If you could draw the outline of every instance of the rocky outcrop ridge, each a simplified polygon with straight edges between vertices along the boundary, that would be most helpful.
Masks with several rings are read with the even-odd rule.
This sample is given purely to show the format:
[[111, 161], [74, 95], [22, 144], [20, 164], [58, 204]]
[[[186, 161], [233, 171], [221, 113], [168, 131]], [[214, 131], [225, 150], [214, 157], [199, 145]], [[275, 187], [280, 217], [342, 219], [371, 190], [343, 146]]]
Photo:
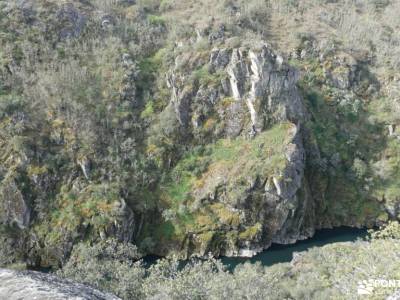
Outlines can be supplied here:
[[219, 220], [217, 225], [190, 231], [175, 249], [186, 257], [193, 255], [206, 255], [209, 251], [216, 255], [237, 256], [251, 256], [269, 247], [272, 242], [281, 243], [291, 243], [310, 236], [314, 233], [314, 207], [304, 174], [306, 157], [303, 142], [303, 125], [309, 118], [302, 98], [296, 85], [299, 78], [298, 72], [290, 66], [264, 42], [253, 48], [215, 49], [211, 52], [207, 67], [202, 66], [194, 82], [186, 70], [190, 70], [197, 61], [185, 58], [191, 67], [181, 67], [184, 60], [181, 56], [176, 59], [177, 67], [169, 72], [167, 78], [172, 96], [170, 104], [174, 109], [176, 117], [182, 128], [193, 135], [194, 140], [204, 140], [201, 136], [203, 129], [213, 122], [217, 123], [216, 127], [207, 128], [209, 137], [217, 141], [223, 138], [235, 139], [237, 144], [228, 145], [225, 151], [238, 150], [232, 160], [223, 158], [215, 160], [210, 156], [211, 163], [191, 188], [187, 202], [194, 202], [187, 207], [196, 214], [198, 209], [205, 206], [218, 207], [239, 220], [228, 224], [223, 220]]
[[[265, 126], [265, 120], [271, 120], [275, 122], [285, 120], [291, 120], [295, 121], [304, 120], [306, 116], [304, 105], [296, 87], [296, 83], [298, 79], [298, 74], [296, 70], [287, 66], [283, 61], [282, 57], [274, 53], [266, 44], [262, 44], [260, 49], [246, 51], [245, 49], [234, 49], [227, 68], [231, 88], [232, 96], [236, 101], [244, 100], [248, 108], [251, 118], [251, 124], [254, 131], [259, 133]], [[218, 66], [218, 62], [213, 61], [213, 56], [219, 58], [219, 50], [215, 50], [211, 59], [211, 64]]]
[[35, 272], [19, 272], [10, 270], [0, 269], [0, 299], [19, 300], [25, 299], [58, 300], [66, 299], [71, 300], [118, 300], [119, 298], [110, 294], [104, 293], [87, 286], [66, 280], [62, 280], [52, 275]]
[[[192, 85], [190, 74], [196, 66], [196, 58], [176, 57], [176, 67], [170, 71], [167, 77], [168, 84], [172, 95], [171, 102], [176, 112], [178, 120], [183, 127], [192, 127], [194, 133], [206, 123], [210, 114], [215, 113], [224, 125], [212, 132], [216, 136], [224, 136], [235, 137], [244, 132], [254, 135], [272, 124], [288, 120], [295, 123], [307, 120], [307, 114], [303, 102], [296, 86], [299, 76], [297, 71], [284, 62], [282, 57], [274, 53], [266, 43], [259, 43], [256, 47], [252, 48], [215, 49], [211, 51], [208, 66], [201, 66], [200, 76], [204, 76]], [[180, 70], [185, 63], [191, 65], [186, 67], [184, 71]]]

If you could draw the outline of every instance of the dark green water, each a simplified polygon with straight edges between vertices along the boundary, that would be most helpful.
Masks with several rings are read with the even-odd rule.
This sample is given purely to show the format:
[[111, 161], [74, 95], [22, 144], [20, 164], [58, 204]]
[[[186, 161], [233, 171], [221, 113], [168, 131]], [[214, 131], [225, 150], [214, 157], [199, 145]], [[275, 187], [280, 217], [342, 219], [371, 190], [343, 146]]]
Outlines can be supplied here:
[[254, 263], [259, 262], [265, 266], [270, 266], [277, 263], [290, 262], [292, 259], [294, 252], [299, 252], [307, 250], [314, 247], [320, 247], [331, 243], [355, 241], [355, 240], [365, 238], [367, 234], [367, 229], [359, 229], [347, 227], [339, 227], [339, 228], [319, 230], [313, 237], [307, 240], [301, 241], [291, 245], [280, 245], [274, 244], [268, 249], [251, 258], [233, 258], [225, 257], [221, 258], [222, 262], [231, 270], [235, 268], [239, 264], [247, 262]]

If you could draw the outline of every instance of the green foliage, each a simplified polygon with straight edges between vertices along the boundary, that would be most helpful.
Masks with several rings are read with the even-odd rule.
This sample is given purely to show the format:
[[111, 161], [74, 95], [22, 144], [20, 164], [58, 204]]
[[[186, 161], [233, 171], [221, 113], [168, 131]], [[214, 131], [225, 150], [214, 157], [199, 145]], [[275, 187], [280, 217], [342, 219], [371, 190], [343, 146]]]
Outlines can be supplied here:
[[[211, 48], [250, 47], [255, 40], [267, 40], [284, 53], [297, 47], [299, 41], [308, 48], [290, 63], [302, 71], [301, 87], [310, 115], [304, 142], [320, 150], [321, 157], [307, 157], [307, 171], [324, 192], [320, 213], [334, 223], [364, 223], [388, 219], [382, 212], [382, 205], [396, 206], [400, 195], [399, 144], [396, 139], [384, 136], [384, 125], [399, 123], [394, 75], [399, 65], [398, 3], [394, 1], [262, 1], [258, 0], [210, 1], [139, 0], [135, 2], [106, 0], [72, 1], [39, 0], [25, 6], [25, 2], [0, 1], [0, 178], [15, 172], [23, 196], [30, 201], [34, 212], [29, 234], [38, 238], [29, 254], [42, 264], [57, 265], [69, 254], [70, 248], [79, 240], [97, 241], [118, 218], [118, 207], [122, 198], [144, 220], [138, 230], [147, 251], [162, 246], [167, 249], [174, 238], [181, 242], [188, 233], [198, 233], [204, 243], [225, 241], [217, 235], [227, 231], [244, 240], [250, 240], [258, 234], [259, 226], [240, 228], [241, 217], [227, 206], [200, 202], [223, 186], [225, 200], [234, 202], [245, 194], [249, 181], [279, 179], [286, 166], [285, 147], [290, 141], [292, 125], [286, 123], [274, 126], [251, 140], [243, 138], [219, 140], [194, 150], [194, 145], [217, 139], [214, 134], [222, 123], [203, 102], [205, 119], [198, 134], [183, 127], [177, 119], [174, 105], [170, 104], [170, 88], [166, 86], [165, 73], [185, 69], [184, 88], [212, 88], [222, 95], [221, 83], [227, 76], [224, 71], [213, 72], [208, 63]], [[347, 67], [332, 65], [333, 52], [351, 49], [357, 57], [357, 68], [372, 68], [389, 92], [378, 99], [364, 95], [372, 78], [357, 78], [359, 69], [352, 80], [366, 82], [367, 88], [342, 91], [329, 86], [326, 70], [346, 76]], [[79, 280], [105, 286], [126, 298], [144, 296], [135, 292], [137, 272], [129, 273], [129, 266], [107, 262], [104, 267], [121, 268], [118, 274], [107, 275], [102, 268], [99, 276], [89, 266]], [[199, 271], [213, 268], [199, 264], [176, 281], [164, 277], [160, 282], [170, 284], [168, 291], [159, 285], [154, 291], [177, 297], [207, 298], [212, 296], [203, 286], [195, 287], [186, 277], [212, 290], [211, 284]], [[248, 291], [217, 290], [215, 298], [265, 297], [265, 289], [254, 290], [262, 283], [256, 280], [256, 273], [246, 267], [234, 284], [250, 286]], [[310, 288], [315, 295], [291, 281], [275, 295], [297, 298], [326, 297], [337, 291], [320, 294], [318, 288], [330, 283], [321, 279]], [[217, 109], [224, 112], [233, 102], [226, 94]], [[4, 242], [4, 256], [10, 254], [12, 247]], [[13, 259], [0, 260], [0, 264], [17, 262]], [[114, 281], [120, 281], [129, 287], [117, 287]], [[154, 225], [148, 216], [161, 218]], [[110, 24], [104, 23], [100, 17], [110, 18]], [[194, 289], [174, 291], [178, 286]], [[85, 19], [83, 23], [77, 22], [76, 17]], [[87, 251], [79, 246], [77, 252]]]
[[0, 223], [0, 240], [1, 244], [0, 251], [0, 268], [18, 269], [22, 269], [26, 268], [26, 263], [24, 263], [24, 251], [26, 251], [23, 246], [23, 245], [18, 242], [18, 236], [24, 236], [26, 233], [17, 228], [12, 226], [7, 226]]
[[[140, 116], [141, 103], [146, 85], [140, 86], [140, 76], [133, 58], [138, 61], [150, 56], [163, 42], [163, 28], [148, 21], [147, 16], [132, 18], [136, 7], [107, 0], [95, 0], [90, 3], [73, 2], [67, 5], [63, 1], [33, 1], [26, 9], [17, 3], [0, 4], [0, 83], [0, 151], [1, 167], [18, 174], [24, 199], [28, 200], [32, 210], [31, 234], [35, 233], [40, 240], [36, 246], [37, 257], [31, 259], [45, 266], [56, 266], [69, 254], [70, 248], [78, 239], [95, 240], [119, 219], [118, 207], [122, 198], [137, 211], [143, 212], [154, 207], [155, 200], [146, 193], [148, 186], [157, 181], [157, 170], [151, 160], [137, 152], [143, 138]], [[97, 14], [98, 10], [106, 14], [111, 20], [109, 25], [102, 24]], [[146, 119], [159, 107], [149, 105], [143, 114]], [[158, 69], [150, 66], [142, 75], [147, 79]], [[160, 65], [162, 54], [158, 52], [150, 64]], [[142, 4], [150, 10], [156, 9], [158, 4], [147, 2]], [[40, 247], [43, 242], [47, 245], [45, 251]], [[82, 22], [73, 18], [82, 18]]]
[[[171, 170], [160, 184], [160, 197], [165, 208], [163, 215], [164, 220], [160, 220], [152, 229], [162, 242], [155, 246], [161, 248], [161, 244], [173, 241], [182, 242], [188, 232], [197, 232], [202, 233], [226, 226], [238, 227], [240, 223], [240, 217], [223, 205], [206, 205], [196, 206], [196, 193], [214, 194], [218, 186], [226, 185], [226, 193], [227, 201], [233, 201], [243, 193], [248, 185], [246, 176], [254, 178], [268, 178], [272, 176], [279, 178], [287, 163], [284, 153], [285, 146], [291, 141], [294, 125], [290, 123], [282, 123], [271, 128], [251, 139], [240, 137], [236, 139], [222, 139], [213, 144], [197, 147], [183, 156], [175, 167]], [[255, 238], [260, 229], [259, 224], [251, 228], [244, 229], [239, 238], [246, 239], [251, 239]]]
[[139, 86], [145, 90], [151, 88], [157, 78], [158, 73], [163, 63], [163, 57], [164, 51], [160, 50], [151, 56], [144, 58], [139, 64], [139, 68], [141, 72], [141, 76], [140, 77], [141, 81]]
[[373, 166], [375, 171], [378, 175], [374, 183], [374, 190], [375, 196], [379, 199], [385, 198], [387, 203], [395, 206], [400, 196], [400, 188], [398, 184], [398, 180], [400, 180], [399, 158], [400, 152], [400, 146], [397, 140], [393, 139], [390, 139], [387, 144], [385, 149], [383, 153], [383, 158]]
[[2, 119], [8, 116], [12, 116], [14, 114], [18, 112], [24, 111], [24, 108], [26, 104], [25, 100], [23, 97], [15, 95], [1, 95], [0, 93], [0, 119]]
[[220, 84], [221, 80], [225, 78], [227, 75], [222, 72], [220, 72], [210, 73], [209, 67], [210, 66], [206, 65], [199, 68], [193, 72], [192, 76], [192, 80], [196, 82], [199, 82], [200, 85], [206, 85], [204, 86], [211, 85], [215, 85], [213, 86]]
[[188, 154], [181, 160], [171, 173], [171, 179], [165, 187], [168, 197], [174, 202], [186, 199], [194, 184], [196, 179], [202, 176], [207, 176], [207, 171], [209, 167], [222, 166], [228, 170], [225, 175], [235, 182], [239, 165], [243, 168], [240, 169], [241, 174], [246, 174], [252, 172], [266, 176], [274, 174], [278, 176], [280, 171], [285, 167], [286, 161], [283, 152], [283, 148], [287, 143], [290, 138], [288, 130], [293, 126], [287, 122], [276, 126], [258, 135], [255, 139], [249, 140], [240, 137], [234, 140], [226, 139], [219, 140], [216, 143]]
[[141, 113], [141, 118], [149, 118], [154, 115], [154, 106], [153, 101], [149, 101], [148, 103], [147, 101], [145, 108]]
[[[85, 220], [87, 225], [92, 225], [97, 230], [104, 229], [113, 220], [112, 215], [115, 209], [119, 204], [119, 191], [117, 186], [101, 185], [93, 185], [86, 188], [84, 192], [79, 193], [69, 192], [60, 199], [59, 200], [59, 207], [56, 211], [56, 215], [52, 222], [61, 227], [68, 226], [66, 227], [72, 226], [71, 230], [80, 225], [81, 220]], [[55, 234], [60, 231], [54, 231]]]
[[348, 159], [348, 137], [344, 132], [339, 129], [335, 119], [335, 115], [334, 111], [331, 111], [331, 107], [327, 104], [327, 95], [323, 96], [322, 92], [310, 89], [309, 85], [304, 90], [306, 98], [309, 102], [311, 110], [313, 111], [314, 121], [308, 125], [311, 127], [321, 151], [328, 157], [334, 155], [337, 151], [343, 159]]
[[[338, 243], [312, 249], [298, 254], [293, 262], [278, 264], [268, 267], [246, 263], [237, 266], [232, 272], [228, 272], [220, 261], [214, 259], [200, 260], [191, 260], [183, 263], [174, 258], [160, 260], [153, 264], [146, 270], [137, 263], [132, 263], [131, 268], [126, 268], [132, 261], [131, 255], [125, 255], [125, 245], [120, 245], [106, 241], [100, 246], [88, 246], [81, 244], [74, 250], [71, 259], [60, 274], [116, 293], [124, 299], [153, 299], [157, 298], [178, 299], [221, 299], [226, 298], [239, 299], [347, 299], [356, 294], [360, 281], [372, 279], [400, 279], [398, 257], [400, 244], [392, 235], [388, 238], [384, 237], [375, 238], [371, 241], [359, 241], [352, 243]], [[388, 296], [394, 292], [392, 288], [378, 289], [373, 290], [373, 297]]]
[[165, 25], [165, 19], [161, 16], [152, 15], [148, 15], [148, 21], [151, 23], [149, 24], [161, 26]]
[[388, 124], [396, 124], [399, 120], [399, 118], [397, 112], [397, 107], [396, 102], [394, 102], [389, 98], [385, 97], [381, 97], [383, 98], [374, 99], [374, 101], [371, 101], [369, 105], [368, 110], [371, 111], [371, 117], [372, 121], [377, 122], [384, 122]]
[[142, 294], [141, 288], [145, 273], [145, 270], [139, 261], [140, 255], [135, 246], [128, 244], [120, 243], [114, 239], [109, 239], [93, 245], [89, 245], [82, 243], [76, 245], [68, 261], [58, 273], [58, 275], [65, 277], [114, 293], [124, 299], [142, 299]]
[[375, 113], [367, 103], [348, 93], [344, 93], [331, 86], [322, 69], [331, 68], [331, 59], [328, 55], [322, 63], [316, 60], [309, 59], [303, 60], [292, 60], [292, 64], [304, 71], [304, 75], [298, 84], [304, 96], [308, 108], [311, 113], [311, 120], [306, 124], [311, 133], [311, 139], [318, 147], [325, 162], [315, 160], [315, 164], [320, 165], [317, 172], [322, 172], [332, 180], [334, 187], [330, 187], [326, 194], [328, 201], [325, 213], [334, 215], [334, 219], [346, 221], [350, 216], [362, 222], [363, 220], [377, 218], [381, 210], [379, 202], [370, 198], [371, 192], [367, 192], [377, 184], [370, 179], [374, 172], [373, 164], [376, 158], [385, 147], [386, 140], [382, 133], [384, 126], [380, 120], [374, 119]]
[[[400, 149], [399, 144], [394, 135], [393, 137], [388, 138], [381, 152], [379, 157], [374, 159], [374, 163], [372, 169], [374, 175], [374, 196], [380, 199], [386, 199], [386, 202], [390, 205], [396, 205], [397, 202], [400, 196], [400, 191], [398, 181], [400, 178], [399, 159]], [[395, 128], [398, 121], [397, 107], [396, 103], [392, 101], [389, 98], [383, 97], [370, 102], [368, 109], [371, 113], [371, 122], [389, 124]], [[386, 126], [382, 131], [385, 132], [389, 131]]]
[[243, 232], [242, 231], [239, 235], [239, 238], [243, 240], [253, 240], [255, 236], [259, 233], [262, 227], [263, 226], [259, 223], [257, 223], [257, 224], [251, 227], [250, 227]]
[[161, 0], [160, 5], [160, 11], [164, 12], [172, 8], [174, 4], [174, 1], [176, 0]]
[[157, 10], [160, 5], [161, 0], [138, 0], [137, 3], [140, 7], [147, 11], [151, 11], [152, 12]]
[[174, 110], [173, 105], [168, 105], [158, 116], [158, 122], [153, 125], [150, 129], [150, 135], [148, 140], [148, 144], [146, 152], [150, 157], [156, 161], [159, 166], [165, 169], [168, 169], [170, 164], [181, 154], [179, 140], [179, 124]]
[[381, 226], [379, 230], [370, 230], [370, 237], [372, 240], [385, 239], [393, 239], [400, 240], [400, 223], [397, 221], [392, 221], [387, 224], [383, 226]]

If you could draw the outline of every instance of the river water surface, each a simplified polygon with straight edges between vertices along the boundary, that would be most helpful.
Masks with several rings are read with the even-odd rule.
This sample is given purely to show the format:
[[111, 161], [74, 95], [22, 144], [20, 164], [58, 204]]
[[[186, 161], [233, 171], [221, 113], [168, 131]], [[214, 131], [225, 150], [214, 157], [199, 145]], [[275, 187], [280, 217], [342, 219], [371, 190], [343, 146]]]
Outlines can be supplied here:
[[251, 258], [224, 257], [220, 259], [228, 269], [232, 270], [239, 264], [246, 262], [254, 263], [259, 262], [264, 266], [270, 266], [277, 263], [289, 262], [292, 260], [294, 252], [298, 252], [305, 251], [313, 247], [320, 247], [331, 243], [356, 241], [358, 239], [362, 239], [366, 237], [367, 233], [367, 229], [359, 229], [347, 227], [338, 227], [340, 228], [318, 230], [312, 238], [302, 241], [297, 242], [291, 245], [280, 245], [274, 244], [266, 250]]

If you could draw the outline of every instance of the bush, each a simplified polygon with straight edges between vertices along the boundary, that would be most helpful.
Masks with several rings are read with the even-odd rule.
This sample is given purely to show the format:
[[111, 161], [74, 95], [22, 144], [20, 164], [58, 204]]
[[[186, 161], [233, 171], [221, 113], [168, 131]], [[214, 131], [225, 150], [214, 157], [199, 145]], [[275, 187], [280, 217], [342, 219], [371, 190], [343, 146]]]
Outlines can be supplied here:
[[84, 243], [81, 243], [75, 246], [68, 261], [58, 273], [60, 276], [72, 279], [82, 283], [88, 284], [100, 289], [114, 293], [124, 299], [142, 299], [141, 286], [143, 282], [145, 271], [140, 262], [137, 262], [140, 257], [136, 247], [130, 244], [124, 243], [120, 243], [114, 239], [108, 239], [92, 246]]
[[370, 235], [371, 239], [395, 239], [400, 240], [400, 223], [397, 221], [392, 221], [387, 224], [383, 226], [378, 230], [373, 231], [370, 231]]
[[[400, 245], [397, 233], [388, 237], [375, 237], [370, 241], [359, 241], [351, 243], [338, 243], [312, 249], [298, 254], [292, 263], [276, 264], [270, 267], [263, 267], [258, 264], [247, 263], [239, 265], [231, 272], [227, 271], [221, 262], [214, 259], [182, 261], [172, 258], [159, 260], [146, 269], [135, 261], [139, 257], [135, 247], [127, 244], [120, 244], [114, 240], [104, 241], [97, 245], [90, 246], [83, 244], [76, 246], [70, 260], [59, 274], [115, 293], [124, 299], [290, 299], [346, 299], [355, 294], [360, 281], [370, 279], [384, 278], [399, 279], [399, 265], [397, 257]], [[388, 295], [393, 291], [389, 289], [374, 291], [380, 295]], [[399, 223], [388, 225], [398, 232]]]
[[165, 25], [165, 19], [163, 17], [155, 15], [148, 15], [148, 20], [150, 24], [154, 25], [161, 26]]

